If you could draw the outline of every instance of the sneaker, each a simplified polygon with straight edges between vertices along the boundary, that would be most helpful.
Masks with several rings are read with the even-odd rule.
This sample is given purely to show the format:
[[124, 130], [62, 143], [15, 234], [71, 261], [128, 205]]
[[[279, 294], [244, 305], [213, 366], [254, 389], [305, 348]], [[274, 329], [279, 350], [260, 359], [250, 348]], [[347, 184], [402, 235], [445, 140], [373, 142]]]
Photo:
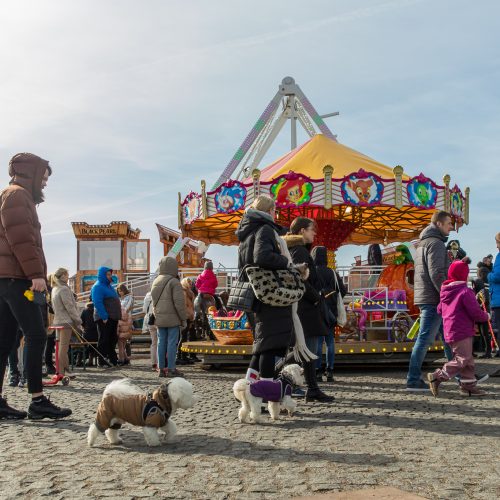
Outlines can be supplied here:
[[460, 394], [465, 397], [480, 396], [485, 396], [487, 393], [483, 390], [476, 386], [468, 389], [467, 389], [463, 387], [460, 389]]
[[420, 380], [416, 383], [411, 384], [407, 384], [406, 390], [412, 392], [416, 392], [429, 391], [430, 389], [427, 383], [422, 380]]
[[167, 377], [184, 377], [184, 374], [180, 371], [176, 369], [173, 370], [167, 369]]
[[333, 371], [334, 370], [327, 370], [327, 374], [326, 379], [327, 382], [334, 382]]
[[10, 377], [9, 384], [7, 384], [11, 387], [17, 387], [19, 383], [19, 375], [13, 375]]
[[151, 370], [155, 372], [155, 370], [156, 372], [158, 368], [156, 364], [154, 364], [151, 366]]
[[32, 401], [28, 409], [28, 418], [33, 420], [37, 420], [45, 418], [56, 419], [68, 417], [72, 414], [72, 410], [65, 408], [61, 408], [53, 404], [50, 399], [42, 395], [38, 401]]
[[158, 375], [160, 379], [161, 378], [166, 378], [167, 376], [167, 369], [161, 369], [160, 367]]
[[11, 407], [7, 403], [7, 399], [0, 397], [0, 420], [3, 419], [25, 419], [28, 414], [24, 411], [17, 410]]
[[427, 375], [427, 379], [429, 383], [429, 387], [434, 397], [438, 397], [438, 389], [440, 384], [440, 380], [436, 379], [434, 373], [428, 373]]
[[300, 388], [295, 388], [292, 392], [292, 397], [299, 398], [305, 397], [305, 393], [306, 394], [304, 390]]
[[19, 380], [18, 385], [18, 387], [23, 388], [25, 387], [26, 383], [26, 379], [23, 377], [22, 376]]
[[489, 379], [489, 374], [475, 374], [476, 379], [476, 383], [479, 384], [484, 382]]

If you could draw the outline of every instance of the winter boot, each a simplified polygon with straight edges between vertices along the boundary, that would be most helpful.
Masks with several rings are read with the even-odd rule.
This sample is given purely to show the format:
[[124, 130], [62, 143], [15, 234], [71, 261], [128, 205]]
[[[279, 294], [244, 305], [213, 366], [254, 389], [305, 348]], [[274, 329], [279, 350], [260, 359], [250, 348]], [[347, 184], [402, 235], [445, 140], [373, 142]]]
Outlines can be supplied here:
[[317, 385], [315, 364], [313, 360], [313, 362], [303, 362], [304, 372], [304, 376], [307, 384], [307, 388], [305, 396], [305, 401], [308, 402], [318, 401], [319, 402], [330, 402], [334, 401], [334, 396], [329, 396], [321, 391]]

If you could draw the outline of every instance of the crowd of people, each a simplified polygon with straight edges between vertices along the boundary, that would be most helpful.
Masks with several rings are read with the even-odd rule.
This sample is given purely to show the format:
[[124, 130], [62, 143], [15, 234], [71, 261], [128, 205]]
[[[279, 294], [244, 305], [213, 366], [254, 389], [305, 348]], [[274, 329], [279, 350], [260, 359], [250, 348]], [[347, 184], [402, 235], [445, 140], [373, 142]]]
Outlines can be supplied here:
[[[10, 185], [0, 193], [0, 418], [63, 418], [71, 415], [71, 409], [58, 407], [43, 394], [42, 363], [44, 359], [47, 373], [74, 378], [68, 355], [73, 335], [96, 347], [87, 351], [102, 368], [130, 365], [130, 341], [133, 331], [134, 297], [125, 284], [113, 287], [113, 269], [101, 267], [84, 311], [79, 311], [75, 296], [68, 283], [70, 273], [62, 267], [48, 277], [36, 207], [43, 199], [43, 192], [52, 170], [47, 161], [27, 152], [12, 157], [9, 165]], [[299, 354], [307, 387], [305, 393], [294, 392], [309, 402], [331, 403], [335, 397], [320, 390], [318, 382], [325, 375], [327, 382], [333, 382], [335, 329], [339, 312], [337, 298], [345, 295], [347, 291], [340, 276], [327, 266], [327, 249], [322, 246], [313, 247], [316, 234], [315, 220], [298, 216], [287, 230], [276, 222], [276, 205], [272, 198], [260, 194], [245, 212], [235, 233], [239, 241], [238, 266], [241, 271], [251, 265], [266, 270], [308, 269], [302, 276], [305, 291], [296, 304], [280, 306], [255, 299], [249, 317], [254, 339], [252, 354], [246, 376], [249, 383], [259, 380], [275, 380], [278, 368], [291, 360], [290, 353]], [[420, 328], [411, 356], [407, 378], [407, 389], [411, 391], [430, 391], [437, 396], [440, 384], [453, 378], [458, 379], [461, 395], [480, 396], [486, 393], [477, 386], [481, 379], [474, 371], [473, 339], [477, 322], [483, 340], [484, 358], [493, 357], [491, 321], [500, 331], [500, 258], [489, 255], [480, 262], [472, 290], [468, 285], [469, 262], [457, 239], [445, 245], [453, 227], [451, 214], [439, 210], [420, 235], [415, 258], [414, 300], [420, 311]], [[184, 376], [176, 365], [197, 362], [197, 357], [181, 353], [179, 345], [193, 338], [195, 312], [217, 304], [218, 281], [209, 260], [195, 282], [189, 278], [180, 279], [176, 258], [167, 256], [160, 260], [157, 276], [144, 300], [142, 331], [151, 335], [150, 363], [161, 378]], [[32, 399], [27, 412], [14, 409], [1, 394], [7, 365], [10, 373], [9, 386], [27, 386]], [[422, 367], [426, 353], [441, 331], [444, 336], [447, 364], [423, 378]], [[324, 341], [327, 347], [326, 365], [321, 362]], [[54, 362], [55, 334], [57, 330], [58, 356]], [[495, 239], [500, 252], [500, 232]], [[379, 256], [373, 255], [371, 260], [380, 261]]]

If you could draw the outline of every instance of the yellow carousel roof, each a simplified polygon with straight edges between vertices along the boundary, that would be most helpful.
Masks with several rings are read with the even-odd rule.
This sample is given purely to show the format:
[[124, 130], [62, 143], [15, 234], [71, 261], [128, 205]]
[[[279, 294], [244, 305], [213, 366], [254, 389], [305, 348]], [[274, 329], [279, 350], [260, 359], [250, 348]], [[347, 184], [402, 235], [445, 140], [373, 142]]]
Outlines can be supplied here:
[[317, 243], [333, 250], [346, 243], [360, 244], [398, 242], [408, 241], [418, 237], [419, 233], [428, 224], [434, 210], [447, 210], [452, 214], [457, 228], [468, 221], [469, 200], [467, 189], [465, 198], [457, 185], [450, 189], [448, 175], [443, 187], [421, 174], [413, 178], [405, 174], [401, 167], [391, 168], [359, 152], [323, 135], [318, 134], [263, 169], [252, 173], [252, 177], [241, 182], [230, 180], [211, 192], [190, 193], [179, 206], [179, 221], [184, 235], [206, 242], [227, 245], [238, 244], [235, 231], [245, 208], [250, 206], [257, 193], [273, 196], [277, 204], [278, 222], [286, 226], [296, 217], [300, 215], [314, 219], [318, 225]]
[[[300, 146], [284, 155], [261, 171], [261, 181], [268, 181], [290, 171], [299, 172], [313, 179], [319, 179], [324, 177], [323, 169], [325, 165], [332, 165], [334, 178], [341, 178], [361, 169], [384, 178], [393, 178], [393, 169], [359, 152], [321, 134], [317, 134]], [[402, 178], [408, 179], [407, 175]]]

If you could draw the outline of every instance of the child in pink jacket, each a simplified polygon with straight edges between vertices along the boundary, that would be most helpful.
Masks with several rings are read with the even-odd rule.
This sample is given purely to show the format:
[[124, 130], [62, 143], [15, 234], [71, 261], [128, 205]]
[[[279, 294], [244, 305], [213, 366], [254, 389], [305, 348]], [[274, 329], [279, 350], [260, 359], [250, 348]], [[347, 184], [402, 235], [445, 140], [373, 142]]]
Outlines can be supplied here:
[[211, 261], [207, 261], [204, 266], [204, 270], [198, 277], [196, 281], [196, 287], [199, 293], [204, 294], [208, 294], [214, 296], [218, 285], [218, 281], [216, 276], [213, 270], [213, 264]]
[[465, 396], [482, 396], [487, 394], [478, 387], [475, 375], [473, 352], [473, 339], [475, 332], [475, 322], [481, 323], [489, 320], [489, 315], [481, 309], [472, 290], [467, 285], [470, 259], [466, 258], [462, 260], [456, 260], [450, 265], [448, 273], [448, 280], [443, 283], [440, 293], [440, 302], [438, 306], [438, 313], [442, 315], [445, 341], [450, 345], [453, 353], [453, 359], [445, 364], [443, 368], [427, 375], [431, 390], [434, 396], [438, 396], [439, 384], [460, 374], [460, 393]]

